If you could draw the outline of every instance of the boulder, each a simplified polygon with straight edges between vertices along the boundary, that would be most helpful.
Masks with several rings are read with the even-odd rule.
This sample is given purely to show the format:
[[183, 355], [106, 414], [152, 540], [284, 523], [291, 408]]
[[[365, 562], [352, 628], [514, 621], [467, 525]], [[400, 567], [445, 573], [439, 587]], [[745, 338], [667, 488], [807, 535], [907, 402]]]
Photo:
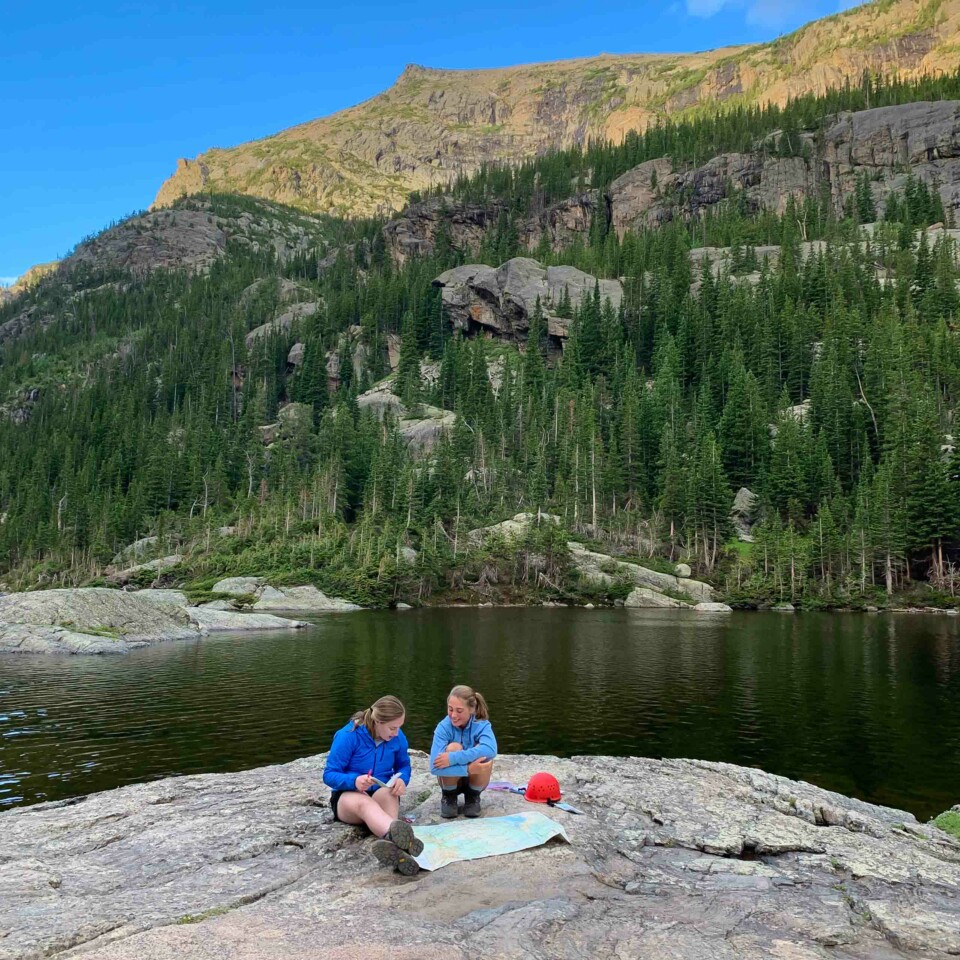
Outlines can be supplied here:
[[405, 564], [412, 566], [416, 564], [419, 558], [419, 554], [417, 550], [407, 546], [403, 546], [398, 552], [398, 559]]
[[732, 607], [724, 603], [716, 602], [703, 602], [696, 604], [693, 608], [694, 610], [700, 612], [724, 612], [722, 613], [732, 612]]
[[739, 540], [745, 542], [754, 542], [751, 532], [757, 518], [758, 497], [745, 487], [741, 487], [737, 493], [731, 511], [731, 519]]
[[174, 554], [136, 565], [109, 575], [107, 579], [111, 582], [122, 584], [130, 581], [145, 573], [157, 574], [177, 566], [183, 561], [184, 557], [179, 554]]
[[111, 561], [111, 566], [120, 567], [132, 560], [138, 560], [152, 552], [157, 548], [158, 541], [158, 537], [154, 536], [149, 536], [137, 540], [121, 550]]
[[468, 541], [476, 546], [493, 537], [499, 537], [509, 541], [525, 537], [532, 525], [543, 524], [561, 525], [562, 517], [544, 513], [519, 513], [512, 518], [490, 526], [473, 530], [468, 533]]
[[258, 595], [264, 583], [263, 577], [233, 577], [224, 579], [218, 582], [211, 588], [211, 592], [239, 596]]
[[[323, 779], [324, 755], [244, 772], [163, 779], [68, 801], [14, 809], [0, 814], [0, 923], [4, 957], [23, 958], [81, 952], [88, 960], [203, 960], [396, 958], [402, 960], [609, 958], [675, 958], [679, 960], [805, 960], [830, 956], [842, 960], [948, 960], [960, 942], [960, 841], [903, 811], [877, 806], [755, 769], [693, 760], [592, 757], [561, 758], [499, 755], [496, 776], [521, 785], [540, 769], [556, 774], [566, 800], [586, 812], [580, 817], [500, 791], [484, 794], [484, 818], [535, 812], [562, 823], [571, 841], [456, 865], [408, 879], [378, 867], [365, 832], [333, 820]], [[439, 789], [425, 754], [411, 750], [412, 786], [400, 802], [417, 827], [439, 823]]]
[[628, 608], [679, 608], [688, 609], [689, 605], [652, 589], [644, 587], [638, 587], [632, 591], [624, 602], [624, 606]]
[[692, 572], [691, 567], [685, 563], [678, 563], [675, 567], [675, 573], [677, 577], [688, 578], [691, 576]]
[[456, 421], [456, 416], [453, 412], [425, 404], [417, 404], [409, 409], [393, 392], [393, 377], [356, 398], [359, 409], [371, 409], [380, 421], [389, 414], [397, 419], [398, 430], [411, 449], [421, 454], [429, 452], [444, 434], [452, 429]]
[[286, 610], [328, 612], [342, 612], [357, 611], [363, 608], [342, 599], [329, 597], [311, 585], [278, 588], [266, 586], [261, 590], [258, 600], [253, 606], [253, 610]]
[[295, 324], [317, 312], [323, 306], [318, 300], [304, 303], [298, 303], [281, 310], [273, 319], [252, 329], [245, 337], [245, 344], [248, 351], [252, 351], [261, 343], [274, 336], [285, 336], [289, 334]]
[[10, 594], [0, 599], [0, 623], [64, 628], [73, 633], [99, 635], [122, 641], [122, 646], [129, 648], [166, 640], [195, 639], [198, 633], [185, 611], [179, 605], [146, 599], [140, 594], [102, 588], [77, 588]]
[[213, 586], [212, 592], [228, 594], [234, 596], [253, 596], [257, 599], [253, 606], [253, 610], [292, 610], [325, 612], [336, 611], [353, 611], [363, 609], [356, 605], [338, 598], [329, 597], [311, 585], [275, 588], [266, 584], [263, 578], [255, 577], [235, 577], [222, 580]]
[[623, 295], [622, 285], [616, 280], [600, 280], [571, 266], [543, 267], [537, 260], [517, 256], [495, 269], [481, 264], [468, 264], [451, 269], [438, 276], [432, 283], [440, 288], [444, 309], [454, 328], [470, 334], [491, 332], [507, 340], [524, 343], [528, 334], [530, 320], [538, 300], [547, 322], [548, 333], [560, 341], [567, 337], [569, 320], [556, 315], [561, 299], [569, 295], [571, 307], [575, 309], [586, 295], [592, 295], [598, 286], [602, 300], [609, 299], [615, 310], [619, 308]]
[[251, 615], [213, 608], [189, 606], [185, 593], [173, 590], [147, 590], [128, 592], [98, 588], [84, 588], [9, 595], [0, 599], [0, 652], [34, 653], [119, 654], [165, 640], [197, 639], [213, 631], [252, 631], [300, 627], [308, 624], [276, 617]]
[[267, 614], [247, 613], [214, 608], [211, 604], [200, 607], [192, 607], [187, 610], [191, 619], [198, 627], [210, 632], [291, 629], [297, 629], [309, 626], [306, 622], [278, 617]]
[[594, 552], [575, 542], [568, 542], [572, 565], [585, 582], [603, 586], [610, 586], [618, 580], [624, 580], [659, 593], [667, 590], [685, 597], [692, 603], [712, 601], [713, 589], [707, 584], [693, 579], [677, 577], [651, 570], [637, 563], [624, 561], [605, 554]]
[[298, 342], [293, 345], [288, 353], [287, 360], [288, 365], [298, 368], [303, 364], [305, 352], [305, 346], [302, 342]]

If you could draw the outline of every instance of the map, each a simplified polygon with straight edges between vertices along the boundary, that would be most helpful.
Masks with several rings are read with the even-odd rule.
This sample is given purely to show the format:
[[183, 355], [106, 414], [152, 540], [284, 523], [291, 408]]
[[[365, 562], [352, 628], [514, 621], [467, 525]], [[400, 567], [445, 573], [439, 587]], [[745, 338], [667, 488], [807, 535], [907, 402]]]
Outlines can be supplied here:
[[424, 851], [415, 859], [423, 870], [436, 870], [451, 863], [507, 854], [541, 845], [558, 836], [567, 842], [571, 842], [563, 827], [545, 815], [534, 811], [501, 817], [460, 820], [454, 822], [416, 828], [416, 836], [424, 842]]

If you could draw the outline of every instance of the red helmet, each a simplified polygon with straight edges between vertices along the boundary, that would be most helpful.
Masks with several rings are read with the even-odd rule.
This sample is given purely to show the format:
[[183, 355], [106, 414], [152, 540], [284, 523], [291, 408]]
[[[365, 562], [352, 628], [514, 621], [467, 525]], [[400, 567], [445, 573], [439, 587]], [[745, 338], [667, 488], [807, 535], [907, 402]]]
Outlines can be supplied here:
[[525, 799], [532, 802], [543, 803], [560, 801], [561, 797], [561, 790], [557, 779], [551, 773], [539, 772], [530, 778], [525, 791]]

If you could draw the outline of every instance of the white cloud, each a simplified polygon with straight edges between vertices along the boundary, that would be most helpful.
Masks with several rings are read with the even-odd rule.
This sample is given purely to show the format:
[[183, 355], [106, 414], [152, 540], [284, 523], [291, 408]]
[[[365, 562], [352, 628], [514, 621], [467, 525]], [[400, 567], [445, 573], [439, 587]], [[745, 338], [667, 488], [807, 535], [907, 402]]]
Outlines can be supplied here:
[[0, 286], [11, 286], [17, 281], [18, 277], [15, 276], [9, 277], [0, 276]]
[[813, 9], [810, 0], [685, 0], [687, 13], [692, 16], [707, 18], [712, 17], [726, 9], [745, 10], [745, 19], [749, 25], [762, 28], [780, 28], [790, 24], [796, 25], [799, 17], [810, 20], [861, 5], [866, 0], [837, 0], [825, 9]]

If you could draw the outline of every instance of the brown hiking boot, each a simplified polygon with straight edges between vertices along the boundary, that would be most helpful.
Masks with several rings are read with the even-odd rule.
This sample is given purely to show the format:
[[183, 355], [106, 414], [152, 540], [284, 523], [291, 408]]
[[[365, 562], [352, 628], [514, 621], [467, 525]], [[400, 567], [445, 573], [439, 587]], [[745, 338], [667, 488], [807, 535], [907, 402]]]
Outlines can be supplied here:
[[[420, 870], [419, 865], [410, 853], [401, 849], [393, 842], [387, 839], [379, 839], [373, 845], [373, 853], [382, 866], [393, 866], [397, 871], [406, 876], [416, 875]], [[417, 841], [421, 846], [422, 851], [422, 841]]]
[[401, 850], [417, 857], [423, 850], [423, 842], [415, 837], [413, 826], [401, 820], [394, 820], [384, 838], [395, 844]]

